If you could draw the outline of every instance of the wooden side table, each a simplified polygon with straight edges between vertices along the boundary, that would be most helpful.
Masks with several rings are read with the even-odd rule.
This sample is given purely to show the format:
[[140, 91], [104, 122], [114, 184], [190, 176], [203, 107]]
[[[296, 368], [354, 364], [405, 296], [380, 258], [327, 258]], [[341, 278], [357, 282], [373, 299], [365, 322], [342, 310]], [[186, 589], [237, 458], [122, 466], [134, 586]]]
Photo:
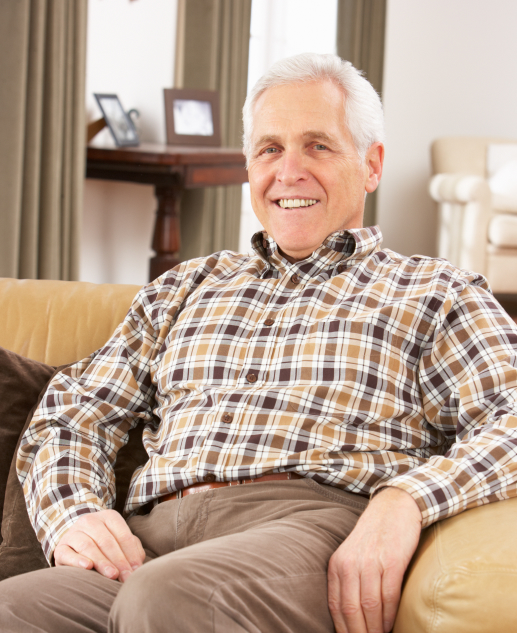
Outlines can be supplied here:
[[240, 149], [172, 146], [145, 143], [137, 147], [105, 148], [89, 146], [87, 150], [86, 177], [98, 179], [133, 182], [154, 185], [155, 193], [158, 203], [152, 241], [152, 247], [156, 254], [150, 261], [150, 280], [154, 279], [167, 270], [178, 264], [177, 254], [180, 248], [179, 214], [182, 189], [224, 185], [233, 185], [245, 183], [248, 179], [244, 157]]

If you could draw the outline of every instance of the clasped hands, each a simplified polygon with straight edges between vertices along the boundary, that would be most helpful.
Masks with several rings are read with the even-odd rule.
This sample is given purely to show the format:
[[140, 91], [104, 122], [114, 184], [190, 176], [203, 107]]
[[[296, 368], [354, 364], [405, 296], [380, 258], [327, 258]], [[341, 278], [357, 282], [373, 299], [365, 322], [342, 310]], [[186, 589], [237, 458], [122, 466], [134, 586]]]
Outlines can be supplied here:
[[[386, 488], [374, 497], [349, 536], [332, 555], [328, 568], [328, 593], [329, 607], [337, 633], [389, 633], [393, 626], [400, 598], [403, 576], [419, 541], [422, 517], [416, 503], [408, 493], [396, 488]], [[105, 577], [123, 582], [144, 562], [145, 554], [140, 540], [132, 534], [127, 524], [120, 514], [112, 510], [103, 510], [82, 517], [66, 532], [55, 549], [54, 559], [57, 566], [66, 565], [98, 570]]]

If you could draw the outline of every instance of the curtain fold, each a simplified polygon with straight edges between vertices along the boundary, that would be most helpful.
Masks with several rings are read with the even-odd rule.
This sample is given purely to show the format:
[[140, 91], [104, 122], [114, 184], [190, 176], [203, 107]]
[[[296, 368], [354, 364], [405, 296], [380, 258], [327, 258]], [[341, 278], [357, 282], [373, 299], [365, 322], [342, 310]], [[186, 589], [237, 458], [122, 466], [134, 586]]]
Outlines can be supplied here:
[[[337, 53], [340, 57], [349, 61], [357, 68], [363, 71], [365, 76], [382, 97], [386, 11], [386, 0], [338, 0], [337, 39]], [[375, 225], [376, 213], [376, 192], [368, 195], [366, 199], [364, 219], [364, 226]]]
[[[176, 88], [198, 88], [218, 90], [220, 99], [222, 146], [240, 147], [242, 135], [241, 111], [246, 97], [251, 10], [251, 0], [179, 0], [179, 19], [176, 58]], [[238, 250], [241, 206], [241, 186], [233, 186], [184, 191], [181, 204], [181, 229], [182, 245], [179, 258], [186, 259], [207, 255], [223, 249]]]
[[0, 276], [21, 278], [77, 280], [79, 255], [78, 251], [85, 154], [85, 118], [84, 107], [87, 7], [87, 0], [16, 0], [0, 3], [0, 187], [3, 194], [0, 199]]

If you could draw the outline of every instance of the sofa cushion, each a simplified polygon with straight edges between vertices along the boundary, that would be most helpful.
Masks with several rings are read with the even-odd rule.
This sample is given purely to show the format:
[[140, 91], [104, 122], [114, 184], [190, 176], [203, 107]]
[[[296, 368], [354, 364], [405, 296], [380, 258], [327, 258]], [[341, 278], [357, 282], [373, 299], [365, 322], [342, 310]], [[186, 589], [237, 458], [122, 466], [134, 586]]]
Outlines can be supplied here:
[[499, 248], [517, 248], [517, 215], [505, 213], [498, 213], [493, 216], [489, 225], [488, 235], [490, 243]]
[[0, 527], [2, 518], [5, 493], [9, 470], [13, 454], [17, 445], [18, 439], [25, 425], [27, 417], [33, 408], [41, 391], [45, 388], [56, 368], [45, 364], [25, 358], [0, 347]]
[[[38, 372], [47, 376], [41, 394], [33, 390], [32, 395], [36, 393], [28, 410], [29, 414], [18, 428], [17, 436], [13, 444], [12, 433], [9, 437], [11, 442], [11, 452], [2, 449], [3, 464], [10, 464], [3, 500], [3, 511], [1, 528], [2, 540], [0, 546], [0, 580], [16, 575], [48, 566], [42, 550], [29, 519], [22, 488], [17, 476], [16, 467], [16, 454], [21, 436], [31, 421], [33, 413], [44, 393], [51, 377], [60, 370], [40, 363], [36, 363]], [[147, 455], [142, 442], [143, 426], [130, 430], [128, 443], [119, 451], [114, 469], [116, 480], [116, 510], [122, 512], [132, 474], [136, 468], [147, 461]], [[29, 370], [32, 362], [9, 351], [11, 361], [19, 364]], [[3, 419], [0, 419], [0, 427], [4, 426]], [[24, 402], [29, 403], [29, 397]]]
[[489, 180], [489, 184], [492, 195], [492, 207], [497, 211], [502, 211], [517, 212], [517, 158], [514, 158], [500, 167]]
[[487, 170], [489, 178], [488, 180], [492, 196], [492, 208], [498, 211], [504, 211], [513, 213], [517, 213], [517, 144], [513, 143], [503, 143], [499, 144], [490, 144], [487, 148]]
[[0, 345], [22, 355], [55, 366], [73, 362], [86, 357], [104, 344], [125, 316], [140, 286], [112, 284], [97, 284], [86, 282], [0, 278]]

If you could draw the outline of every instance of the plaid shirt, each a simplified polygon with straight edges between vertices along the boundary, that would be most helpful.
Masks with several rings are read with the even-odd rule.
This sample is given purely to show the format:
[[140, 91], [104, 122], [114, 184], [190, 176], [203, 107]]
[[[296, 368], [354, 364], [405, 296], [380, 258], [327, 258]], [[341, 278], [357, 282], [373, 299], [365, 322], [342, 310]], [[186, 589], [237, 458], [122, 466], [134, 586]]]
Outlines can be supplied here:
[[419, 256], [406, 257], [381, 248], [381, 236], [377, 227], [335, 232], [307, 260], [291, 264], [282, 257], [274, 241], [262, 232], [253, 237], [254, 254], [246, 256], [226, 251], [183, 263], [139, 291], [124, 321], [103, 348], [58, 375], [51, 384], [22, 443], [17, 464], [32, 521], [49, 559], [63, 532], [83, 513], [114, 507], [113, 464], [131, 426], [145, 424], [143, 439], [150, 460], [134, 473], [126, 505], [127, 514], [158, 497], [197, 482], [235, 480], [288, 470], [364, 496], [383, 486], [396, 486], [409, 492], [420, 506], [424, 526], [472, 507], [516, 495], [517, 470], [516, 359], [517, 328], [492, 297], [482, 276], [455, 268], [446, 261]]

